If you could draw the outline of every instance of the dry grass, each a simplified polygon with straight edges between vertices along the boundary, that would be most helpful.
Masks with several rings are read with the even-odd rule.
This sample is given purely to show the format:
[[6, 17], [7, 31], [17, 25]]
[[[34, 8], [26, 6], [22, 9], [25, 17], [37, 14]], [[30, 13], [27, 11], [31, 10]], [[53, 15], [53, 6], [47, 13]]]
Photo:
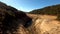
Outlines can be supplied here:
[[[30, 16], [32, 18], [32, 22], [33, 21], [31, 26], [27, 28], [26, 28], [22, 25], [21, 24], [17, 30], [18, 31], [13, 33], [17, 34], [60, 34], [60, 22], [54, 19], [58, 18], [55, 16], [43, 15], [38, 15], [40, 16], [36, 15], [27, 15]], [[43, 18], [42, 19], [42, 17], [43, 17]]]
[[[36, 18], [33, 18], [33, 24], [30, 27], [27, 28], [21, 27], [19, 28], [19, 32], [21, 32], [20, 34], [60, 34], [60, 22], [59, 21], [55, 20], [57, 17], [56, 16], [47, 16], [47, 15], [43, 15], [43, 16], [39, 17], [38, 16], [35, 16], [35, 15], [33, 16], [31, 16]], [[41, 17], [43, 17], [42, 19]], [[31, 17], [29, 14], [30, 17]], [[44, 16], [44, 17], [43, 16]]]

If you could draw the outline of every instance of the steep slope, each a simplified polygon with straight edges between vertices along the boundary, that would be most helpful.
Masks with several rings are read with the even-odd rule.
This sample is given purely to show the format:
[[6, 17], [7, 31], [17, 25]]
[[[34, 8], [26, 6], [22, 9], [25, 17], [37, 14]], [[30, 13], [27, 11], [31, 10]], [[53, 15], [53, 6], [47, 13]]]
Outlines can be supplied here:
[[60, 34], [60, 21], [56, 20], [57, 16], [47, 15], [41, 15], [31, 14], [27, 14], [27, 17], [28, 15], [31, 19], [32, 17], [32, 25], [27, 28], [23, 27], [21, 27], [18, 29], [18, 33], [23, 34]]
[[56, 20], [57, 16], [45, 15], [37, 15], [33, 14], [29, 14], [27, 15], [33, 18], [33, 25], [32, 23], [31, 27], [27, 28], [31, 31], [32, 34], [60, 34], [59, 30], [60, 32], [60, 21]]
[[[18, 34], [19, 25], [20, 26], [25, 28], [29, 27], [27, 23], [29, 22], [27, 21], [31, 21], [31, 18], [26, 15], [25, 13], [14, 8], [5, 4], [5, 3], [0, 2], [0, 34]], [[27, 20], [26, 21], [26, 19], [27, 19]], [[22, 25], [24, 26], [21, 26]]]

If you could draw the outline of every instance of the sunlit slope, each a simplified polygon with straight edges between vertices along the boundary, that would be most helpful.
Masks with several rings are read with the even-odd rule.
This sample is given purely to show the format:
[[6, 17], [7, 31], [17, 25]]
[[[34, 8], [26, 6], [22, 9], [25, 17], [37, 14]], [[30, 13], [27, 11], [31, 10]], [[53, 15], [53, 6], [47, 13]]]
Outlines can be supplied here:
[[29, 30], [32, 31], [32, 34], [60, 34], [60, 23], [57, 19], [56, 21], [57, 16], [45, 15], [39, 15], [29, 14], [28, 16], [32, 17], [33, 21], [33, 24], [32, 24], [30, 28], [29, 26]]

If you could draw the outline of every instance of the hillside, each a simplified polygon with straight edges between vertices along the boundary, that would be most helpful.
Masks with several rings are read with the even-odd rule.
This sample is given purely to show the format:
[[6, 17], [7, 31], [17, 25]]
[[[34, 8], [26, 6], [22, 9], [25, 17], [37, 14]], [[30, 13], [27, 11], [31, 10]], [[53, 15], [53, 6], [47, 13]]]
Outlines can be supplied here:
[[[20, 34], [60, 34], [60, 21], [56, 20], [57, 16], [47, 15], [40, 15], [32, 14], [28, 14], [26, 15], [32, 18], [32, 22], [31, 26], [27, 28], [21, 27], [18, 29], [18, 32], [22, 32]], [[25, 33], [23, 33], [23, 32], [24, 32]]]
[[[13, 7], [9, 6], [4, 3], [0, 2], [0, 34], [19, 34], [17, 32], [19, 28], [19, 26], [24, 25], [21, 27], [25, 27], [26, 28], [30, 26], [27, 24], [29, 20], [29, 23], [32, 19], [26, 15], [23, 11], [20, 11]], [[26, 21], [26, 19], [27, 19], [27, 20]]]
[[45, 15], [55, 15], [59, 17], [56, 19], [60, 19], [60, 4], [56, 5], [54, 5], [46, 7], [39, 9], [32, 10], [32, 11], [28, 13], [32, 14], [36, 14]]
[[31, 33], [32, 34], [60, 34], [60, 21], [56, 20], [57, 16], [47, 15], [42, 15], [30, 14], [26, 14], [30, 17], [31, 17], [33, 22], [31, 26], [28, 28]]
[[22, 11], [16, 9], [16, 8], [9, 6], [4, 3], [0, 2], [0, 34], [60, 34], [60, 21], [56, 20], [57, 18], [57, 17], [54, 12], [54, 15], [50, 15], [44, 14], [43, 16], [43, 13], [39, 14], [29, 14]]

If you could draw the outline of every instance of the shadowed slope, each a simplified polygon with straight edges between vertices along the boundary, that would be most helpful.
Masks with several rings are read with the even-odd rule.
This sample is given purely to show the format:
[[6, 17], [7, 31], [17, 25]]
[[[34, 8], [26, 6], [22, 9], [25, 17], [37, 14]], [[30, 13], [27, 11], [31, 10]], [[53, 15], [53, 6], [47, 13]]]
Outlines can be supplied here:
[[10, 6], [8, 6], [5, 4], [1, 2], [0, 3], [0, 30], [1, 28], [0, 32], [1, 30], [0, 34], [10, 34], [8, 33], [13, 34], [17, 34], [17, 30], [21, 24], [22, 25], [24, 26], [22, 27], [28, 27], [30, 26], [26, 23], [30, 23], [27, 21], [31, 21], [33, 20], [24, 13], [25, 12], [19, 11], [16, 9]]

